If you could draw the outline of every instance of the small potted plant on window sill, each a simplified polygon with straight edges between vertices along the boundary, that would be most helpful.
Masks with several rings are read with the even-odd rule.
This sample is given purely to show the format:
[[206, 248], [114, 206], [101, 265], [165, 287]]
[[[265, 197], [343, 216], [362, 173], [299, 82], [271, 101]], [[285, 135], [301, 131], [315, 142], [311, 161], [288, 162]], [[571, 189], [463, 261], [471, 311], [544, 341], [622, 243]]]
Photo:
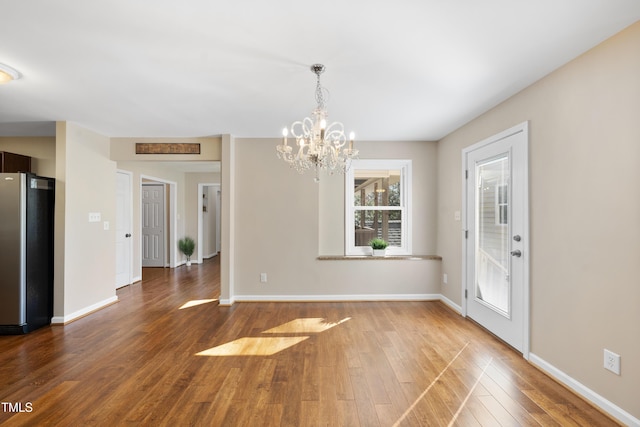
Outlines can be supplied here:
[[373, 251], [373, 256], [385, 256], [386, 250], [388, 244], [384, 239], [380, 238], [373, 238], [369, 243]]
[[193, 239], [187, 236], [179, 240], [178, 245], [179, 250], [185, 255], [187, 259], [186, 263], [187, 267], [191, 265], [191, 257], [194, 251], [195, 247], [195, 243]]

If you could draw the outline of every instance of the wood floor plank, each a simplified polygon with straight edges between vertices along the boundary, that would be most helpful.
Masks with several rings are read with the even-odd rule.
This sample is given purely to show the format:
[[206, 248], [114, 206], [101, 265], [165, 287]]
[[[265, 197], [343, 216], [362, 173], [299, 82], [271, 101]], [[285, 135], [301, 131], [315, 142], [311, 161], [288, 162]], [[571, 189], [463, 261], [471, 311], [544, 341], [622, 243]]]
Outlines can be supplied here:
[[489, 395], [483, 395], [479, 396], [474, 396], [468, 400], [465, 406], [473, 416], [479, 423], [482, 427], [488, 427], [501, 426], [501, 425], [488, 408], [482, 403], [481, 399], [488, 399], [492, 397]]
[[491, 396], [479, 396], [478, 399], [482, 404], [486, 408], [493, 418], [495, 418], [500, 426], [507, 427], [514, 427], [520, 425], [516, 419], [508, 412], [494, 396], [490, 395]]
[[609, 426], [617, 424], [532, 366], [509, 347], [438, 302], [255, 303], [238, 303], [231, 307], [219, 307], [219, 257], [191, 267], [144, 269], [142, 282], [118, 290], [119, 302], [67, 325], [43, 328], [24, 336], [0, 336], [0, 402], [33, 403], [32, 413], [0, 412], [0, 425], [102, 425], [329, 426], [417, 426], [570, 425]]
[[[21, 402], [25, 412], [16, 413], [1, 424], [12, 427], [54, 424], [56, 419], [53, 413], [57, 407], [61, 405], [61, 400], [64, 400], [67, 393], [79, 384], [77, 381], [64, 381], [56, 386], [34, 401], [25, 402]], [[31, 411], [28, 411], [27, 403], [30, 403]], [[8, 413], [3, 410], [3, 413]]]

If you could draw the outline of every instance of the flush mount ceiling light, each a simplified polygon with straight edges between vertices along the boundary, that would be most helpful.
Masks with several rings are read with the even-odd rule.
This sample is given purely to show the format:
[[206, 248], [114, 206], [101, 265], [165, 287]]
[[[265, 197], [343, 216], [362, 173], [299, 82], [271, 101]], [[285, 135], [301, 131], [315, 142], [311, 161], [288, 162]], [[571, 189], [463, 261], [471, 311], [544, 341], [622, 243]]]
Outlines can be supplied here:
[[0, 63], [0, 84], [8, 83], [21, 77], [21, 74], [16, 70], [4, 64]]
[[[358, 150], [353, 148], [354, 136], [353, 132], [349, 135], [348, 148], [344, 148], [347, 144], [347, 138], [344, 133], [343, 124], [339, 122], [327, 123], [327, 111], [325, 107], [325, 89], [321, 86], [320, 75], [325, 71], [325, 66], [321, 64], [315, 64], [310, 67], [312, 72], [317, 75], [317, 81], [315, 94], [317, 105], [312, 113], [312, 117], [306, 117], [302, 120], [294, 122], [289, 129], [283, 128], [283, 143], [276, 147], [278, 158], [282, 159], [292, 167], [301, 173], [314, 167], [316, 173], [315, 181], [319, 183], [319, 170], [326, 170], [330, 172], [338, 171], [343, 173], [348, 169], [353, 158], [357, 158]], [[297, 152], [293, 152], [293, 147], [289, 146], [287, 139], [289, 132], [296, 138]]]

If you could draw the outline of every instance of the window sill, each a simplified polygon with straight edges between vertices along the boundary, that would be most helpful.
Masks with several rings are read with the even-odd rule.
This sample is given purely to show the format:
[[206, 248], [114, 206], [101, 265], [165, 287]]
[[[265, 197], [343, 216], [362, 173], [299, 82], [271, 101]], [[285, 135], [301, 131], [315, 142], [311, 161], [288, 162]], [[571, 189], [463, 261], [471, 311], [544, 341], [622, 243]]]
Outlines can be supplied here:
[[375, 260], [382, 261], [405, 260], [418, 260], [436, 260], [441, 261], [443, 257], [436, 255], [395, 255], [383, 256], [361, 255], [344, 256], [336, 255], [330, 256], [318, 256], [316, 260], [325, 261], [370, 261]]

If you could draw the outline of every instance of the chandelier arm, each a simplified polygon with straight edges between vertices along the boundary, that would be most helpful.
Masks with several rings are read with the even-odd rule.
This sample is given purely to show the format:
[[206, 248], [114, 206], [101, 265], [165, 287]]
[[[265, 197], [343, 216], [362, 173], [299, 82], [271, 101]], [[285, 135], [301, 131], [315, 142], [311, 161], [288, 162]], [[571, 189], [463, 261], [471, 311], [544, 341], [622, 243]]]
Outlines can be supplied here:
[[347, 141], [346, 137], [342, 131], [334, 130], [328, 133], [325, 133], [325, 139], [326, 141], [330, 141], [336, 148], [341, 148], [346, 145]]

